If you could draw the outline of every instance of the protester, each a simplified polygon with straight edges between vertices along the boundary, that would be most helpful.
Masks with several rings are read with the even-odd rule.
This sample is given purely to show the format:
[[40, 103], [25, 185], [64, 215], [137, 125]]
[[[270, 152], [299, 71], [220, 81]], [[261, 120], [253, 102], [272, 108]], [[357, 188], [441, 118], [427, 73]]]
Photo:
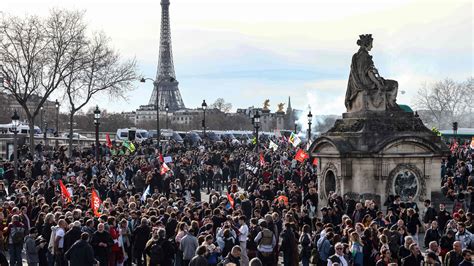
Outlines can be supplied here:
[[[417, 204], [420, 196], [414, 194], [390, 195], [385, 203], [330, 191], [325, 205], [320, 202], [317, 160], [306, 159], [299, 161], [294, 158], [300, 147], [295, 147], [284, 137], [272, 137], [261, 140], [259, 153], [255, 152], [255, 144], [213, 143], [206, 140], [193, 146], [169, 141], [158, 147], [151, 141], [100, 144], [100, 160], [96, 161], [93, 149], [74, 147], [73, 157], [65, 157], [66, 149], [42, 145], [34, 158], [20, 148], [20, 169], [16, 178], [10, 162], [0, 163], [4, 173], [0, 185], [0, 196], [3, 200], [0, 212], [0, 225], [8, 250], [11, 265], [19, 265], [24, 250], [28, 262], [36, 263], [36, 259], [28, 253], [37, 249], [38, 265], [91, 265], [97, 260], [100, 265], [114, 266], [129, 265], [225, 265], [231, 263], [238, 265], [291, 265], [315, 263], [319, 265], [387, 265], [397, 261], [401, 264], [442, 261], [450, 265], [468, 262], [468, 251], [474, 244], [472, 235], [473, 225], [471, 209], [474, 183], [472, 175], [472, 148], [458, 146], [451, 156], [442, 162], [443, 179], [441, 183], [446, 198], [439, 200], [423, 200], [423, 206]], [[420, 246], [427, 249], [425, 259], [420, 252]], [[276, 145], [277, 149], [269, 148], [270, 140]]]

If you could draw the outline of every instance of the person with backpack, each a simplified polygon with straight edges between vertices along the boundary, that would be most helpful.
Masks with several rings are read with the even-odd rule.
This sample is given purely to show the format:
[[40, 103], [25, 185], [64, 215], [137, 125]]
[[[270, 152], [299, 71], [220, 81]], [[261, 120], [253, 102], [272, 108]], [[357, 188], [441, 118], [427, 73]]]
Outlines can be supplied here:
[[38, 234], [38, 230], [34, 227], [29, 230], [29, 234], [25, 239], [25, 250], [28, 266], [37, 266], [39, 262], [39, 258], [38, 253], [39, 249], [43, 247], [45, 243], [40, 244], [37, 246], [36, 242], [36, 238]]
[[17, 214], [12, 216], [12, 221], [5, 230], [5, 233], [8, 237], [8, 247], [10, 259], [10, 266], [22, 266], [22, 256], [21, 252], [22, 252], [25, 235], [26, 230], [24, 224], [20, 223], [20, 218]]
[[301, 236], [300, 235], [299, 244], [300, 242], [302, 248], [301, 249], [300, 258], [303, 266], [309, 266], [312, 249], [312, 243], [311, 230], [309, 226], [310, 225], [305, 224], [302, 229]]
[[255, 243], [258, 243], [257, 247], [258, 253], [258, 257], [261, 261], [263, 266], [267, 265], [269, 266], [274, 264], [274, 257], [273, 250], [276, 245], [277, 241], [275, 235], [272, 231], [267, 228], [267, 223], [265, 220], [261, 220], [259, 223], [261, 230], [254, 239]]
[[166, 239], [166, 230], [162, 228], [158, 229], [154, 229], [152, 233], [152, 237], [147, 243], [145, 248], [145, 252], [149, 259], [149, 266], [166, 265], [173, 265], [173, 260], [175, 253], [175, 248], [172, 242]]

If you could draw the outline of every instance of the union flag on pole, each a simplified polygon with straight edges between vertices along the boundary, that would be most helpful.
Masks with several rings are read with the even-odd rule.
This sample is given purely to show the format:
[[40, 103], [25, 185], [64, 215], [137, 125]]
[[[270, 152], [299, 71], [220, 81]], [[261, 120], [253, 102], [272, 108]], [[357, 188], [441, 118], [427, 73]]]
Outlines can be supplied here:
[[232, 197], [228, 192], [227, 195], [228, 202], [229, 208], [230, 206], [233, 210], [234, 206], [234, 199]]
[[106, 137], [106, 145], [107, 147], [112, 148], [113, 145], [112, 144], [110, 137], [110, 136], [107, 132]]
[[100, 217], [101, 213], [99, 211], [101, 207], [102, 202], [101, 201], [95, 189], [92, 189], [91, 196], [91, 208], [93, 211], [93, 212], [96, 217]]
[[316, 166], [317, 164], [318, 166], [318, 158], [314, 158], [312, 164]]
[[295, 159], [300, 162], [304, 162], [305, 159], [309, 158], [308, 152], [307, 154], [303, 149], [299, 149], [295, 156]]
[[167, 163], [164, 163], [161, 165], [160, 174], [163, 175], [167, 172], [171, 170], [170, 169], [166, 164]]
[[265, 165], [265, 160], [263, 154], [264, 153], [260, 153], [260, 158], [259, 156], [260, 161], [260, 165], [262, 166]]
[[62, 180], [59, 180], [59, 183], [61, 191], [63, 197], [66, 198], [68, 204], [69, 203], [73, 200], [72, 199], [71, 196], [65, 185], [63, 184]]

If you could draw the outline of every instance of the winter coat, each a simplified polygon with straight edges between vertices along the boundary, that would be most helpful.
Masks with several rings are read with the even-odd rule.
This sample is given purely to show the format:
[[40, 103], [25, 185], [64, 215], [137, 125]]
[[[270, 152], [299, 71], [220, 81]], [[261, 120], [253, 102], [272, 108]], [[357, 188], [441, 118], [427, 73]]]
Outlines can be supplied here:
[[39, 263], [39, 259], [38, 252], [39, 247], [36, 246], [36, 242], [34, 238], [29, 235], [25, 237], [25, 246], [26, 259], [28, 263], [28, 264]]
[[94, 252], [91, 245], [85, 240], [78, 240], [78, 241], [74, 243], [71, 247], [65, 254], [66, 259], [70, 262], [69, 266], [91, 266], [96, 262], [94, 258]]

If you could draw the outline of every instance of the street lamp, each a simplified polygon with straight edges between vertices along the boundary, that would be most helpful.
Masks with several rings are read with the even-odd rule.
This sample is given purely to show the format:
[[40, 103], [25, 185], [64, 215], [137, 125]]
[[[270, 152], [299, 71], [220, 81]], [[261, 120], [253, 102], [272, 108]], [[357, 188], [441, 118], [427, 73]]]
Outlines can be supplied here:
[[42, 128], [44, 124], [44, 108], [42, 105], [40, 108], [40, 128]]
[[[157, 125], [157, 145], [160, 145], [160, 139], [161, 135], [160, 133], [160, 129], [159, 118], [160, 120], [159, 113], [159, 87], [163, 81], [164, 81], [168, 78], [163, 77], [156, 81], [150, 78], [146, 78], [142, 77], [140, 80], [140, 82], [145, 83], [147, 79], [148, 80], [152, 81], [156, 89], [156, 107], [157, 115], [156, 113]], [[169, 78], [170, 82], [172, 82], [175, 80], [172, 78], [173, 77]]]
[[169, 108], [168, 104], [165, 105], [166, 117], [166, 128], [168, 129], [169, 128], [168, 125], [168, 114]]
[[14, 110], [14, 113], [12, 117], [11, 116], [12, 122], [12, 127], [14, 135], [14, 169], [15, 177], [17, 177], [18, 171], [18, 165], [17, 139], [18, 128], [19, 124], [19, 117], [16, 110]]
[[204, 99], [201, 106], [202, 106], [203, 111], [203, 119], [202, 121], [203, 133], [204, 138], [206, 134], [206, 128], [205, 117], [207, 106], [207, 104]]
[[312, 116], [311, 110], [310, 110], [307, 116], [308, 118], [308, 145], [311, 141], [311, 129], [313, 114]]
[[56, 113], [56, 136], [59, 136], [59, 109], [60, 105], [57, 99], [56, 99], [55, 103]]
[[96, 108], [94, 111], [94, 115], [95, 133], [96, 140], [95, 145], [95, 149], [96, 161], [99, 162], [99, 128], [100, 122], [99, 122], [101, 114], [100, 110], [99, 109], [97, 105]]
[[258, 132], [260, 124], [260, 115], [258, 111], [257, 111], [253, 118], [254, 125], [256, 134], [256, 151], [258, 155], [259, 149], [259, 137]]

